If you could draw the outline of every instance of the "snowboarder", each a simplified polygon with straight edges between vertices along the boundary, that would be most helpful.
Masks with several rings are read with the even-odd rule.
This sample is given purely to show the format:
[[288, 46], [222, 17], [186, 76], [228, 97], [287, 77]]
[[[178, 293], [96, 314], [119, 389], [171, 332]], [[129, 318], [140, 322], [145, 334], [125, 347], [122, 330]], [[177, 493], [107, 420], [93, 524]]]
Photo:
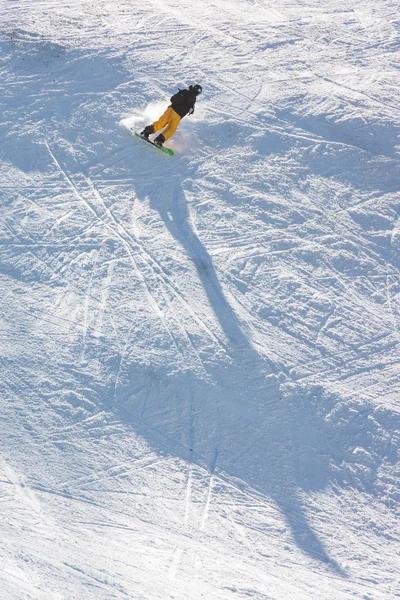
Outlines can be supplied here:
[[164, 129], [164, 131], [157, 136], [154, 141], [156, 144], [161, 145], [174, 134], [182, 118], [188, 114], [193, 114], [197, 96], [202, 92], [202, 86], [198, 84], [191, 86], [187, 89], [180, 90], [170, 98], [171, 103], [161, 117], [151, 125], [145, 127], [141, 135], [147, 139], [152, 134]]

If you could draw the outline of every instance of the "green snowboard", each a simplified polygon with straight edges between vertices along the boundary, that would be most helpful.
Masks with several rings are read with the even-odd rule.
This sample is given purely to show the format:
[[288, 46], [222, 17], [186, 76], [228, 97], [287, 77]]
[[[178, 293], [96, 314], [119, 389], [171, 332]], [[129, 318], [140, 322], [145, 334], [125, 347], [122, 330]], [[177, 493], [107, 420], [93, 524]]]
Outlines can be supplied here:
[[133, 130], [131, 130], [134, 135], [142, 139], [150, 144], [156, 148], [169, 155], [169, 156], [173, 156], [175, 152], [171, 149], [155, 143], [148, 139], [140, 135], [140, 134]]

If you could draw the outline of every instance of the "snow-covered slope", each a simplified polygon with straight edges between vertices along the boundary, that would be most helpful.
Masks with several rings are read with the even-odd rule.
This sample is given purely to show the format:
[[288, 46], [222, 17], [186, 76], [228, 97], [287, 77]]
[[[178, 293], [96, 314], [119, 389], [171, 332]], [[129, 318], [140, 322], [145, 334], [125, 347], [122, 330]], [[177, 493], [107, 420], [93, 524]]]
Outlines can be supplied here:
[[[396, 506], [399, 499], [398, 432], [400, 297], [400, 165], [399, 22], [397, 1], [273, 2], [246, 0], [50, 1], [15, 0], [1, 5], [0, 106], [1, 165], [0, 260], [1, 324], [0, 600], [220, 599], [227, 600], [389, 599], [397, 597], [399, 535]], [[133, 138], [127, 127], [141, 128], [160, 113], [177, 87], [199, 82], [205, 87], [194, 115], [185, 119], [170, 144], [176, 155], [171, 159]]]

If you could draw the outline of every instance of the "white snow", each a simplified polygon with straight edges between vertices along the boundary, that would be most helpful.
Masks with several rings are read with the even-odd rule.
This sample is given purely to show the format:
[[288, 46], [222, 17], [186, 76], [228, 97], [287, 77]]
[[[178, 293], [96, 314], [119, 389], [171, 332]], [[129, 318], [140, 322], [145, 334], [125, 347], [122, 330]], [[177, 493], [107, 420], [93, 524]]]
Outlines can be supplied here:
[[[399, 597], [399, 502], [400, 288], [400, 69], [399, 4], [393, 0], [346, 2], [227, 0], [113, 0], [14, 0], [0, 5], [0, 191], [0, 338], [1, 444], [0, 477], [0, 600], [34, 600], [201, 600], [387, 600]], [[160, 114], [179, 85], [203, 84], [195, 115], [185, 118], [170, 143], [176, 154], [172, 159], [132, 137], [127, 127], [141, 128]]]

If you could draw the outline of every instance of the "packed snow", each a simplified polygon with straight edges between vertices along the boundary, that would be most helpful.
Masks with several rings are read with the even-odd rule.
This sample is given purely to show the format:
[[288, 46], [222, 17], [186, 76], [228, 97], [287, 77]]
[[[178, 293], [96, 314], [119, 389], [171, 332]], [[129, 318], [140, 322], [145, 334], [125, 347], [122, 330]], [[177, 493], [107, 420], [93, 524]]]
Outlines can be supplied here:
[[[190, 0], [4, 0], [0, 5], [0, 193], [0, 368], [1, 413], [0, 426], [0, 600], [389, 600], [399, 597], [399, 533], [400, 261], [400, 22], [398, 1], [334, 0], [329, 1]], [[158, 117], [178, 88], [197, 83], [204, 86], [194, 115], [185, 117], [168, 145], [176, 152], [172, 158], [131, 135]]]

